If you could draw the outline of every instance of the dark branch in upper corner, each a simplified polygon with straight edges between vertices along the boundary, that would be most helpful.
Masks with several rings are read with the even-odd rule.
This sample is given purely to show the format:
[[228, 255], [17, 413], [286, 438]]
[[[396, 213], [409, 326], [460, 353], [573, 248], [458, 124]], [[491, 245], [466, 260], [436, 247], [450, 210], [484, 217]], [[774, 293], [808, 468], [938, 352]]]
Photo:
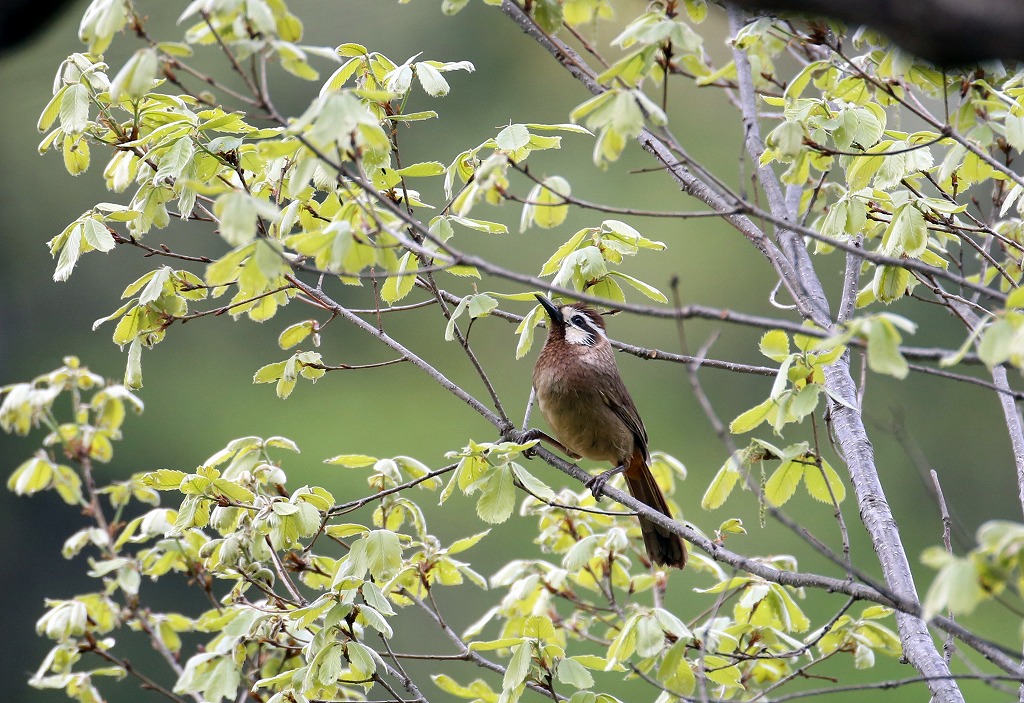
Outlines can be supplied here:
[[967, 65], [991, 59], [1024, 60], [1024, 44], [1020, 39], [1024, 32], [1024, 3], [1001, 0], [971, 0], [967, 2], [950, 2], [946, 0], [914, 0], [910, 2], [893, 2], [889, 0], [730, 0], [737, 6], [760, 12], [780, 10], [805, 15], [833, 17], [853, 25], [867, 25], [878, 30], [907, 51], [929, 61], [946, 66]]

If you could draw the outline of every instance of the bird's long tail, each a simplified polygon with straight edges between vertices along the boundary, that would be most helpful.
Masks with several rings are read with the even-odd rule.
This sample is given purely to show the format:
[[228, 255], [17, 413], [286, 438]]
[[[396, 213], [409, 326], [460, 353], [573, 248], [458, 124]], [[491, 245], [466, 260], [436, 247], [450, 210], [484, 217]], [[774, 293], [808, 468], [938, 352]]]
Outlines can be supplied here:
[[[653, 522], [640, 517], [639, 521], [648, 556], [656, 564], [684, 569], [687, 559], [687, 549], [681, 537]], [[667, 516], [672, 517], [666, 498], [655, 480], [642, 453], [637, 451], [624, 473], [629, 490], [634, 498]]]

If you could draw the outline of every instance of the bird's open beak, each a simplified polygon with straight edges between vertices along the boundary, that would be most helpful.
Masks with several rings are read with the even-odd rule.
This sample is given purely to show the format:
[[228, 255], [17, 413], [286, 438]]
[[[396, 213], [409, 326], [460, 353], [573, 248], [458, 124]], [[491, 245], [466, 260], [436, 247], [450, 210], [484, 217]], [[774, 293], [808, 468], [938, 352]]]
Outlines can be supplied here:
[[546, 311], [553, 322], [560, 325], [564, 324], [564, 319], [560, 309], [556, 306], [547, 298], [539, 294], [535, 294], [535, 296], [541, 305]]

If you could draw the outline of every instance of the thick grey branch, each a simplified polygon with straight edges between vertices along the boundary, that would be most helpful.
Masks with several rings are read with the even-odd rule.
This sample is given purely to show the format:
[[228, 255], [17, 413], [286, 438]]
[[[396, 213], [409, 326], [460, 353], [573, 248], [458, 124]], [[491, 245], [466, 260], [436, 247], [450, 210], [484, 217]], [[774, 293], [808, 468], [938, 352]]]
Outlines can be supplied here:
[[[871, 443], [867, 436], [857, 404], [857, 392], [849, 370], [849, 355], [845, 354], [841, 360], [825, 369], [826, 385], [835, 396], [843, 399], [850, 406], [830, 400], [830, 413], [836, 438], [842, 450], [860, 506], [860, 515], [882, 567], [886, 582], [895, 594], [913, 604], [918, 604], [917, 591], [897, 523], [890, 509], [880, 482]], [[929, 688], [938, 701], [962, 701], [963, 697], [943, 658], [936, 648], [925, 623], [916, 615], [901, 611], [896, 617], [905, 657], [928, 681]]]
[[[826, 297], [803, 242], [788, 225], [796, 220], [796, 212], [791, 210], [789, 202], [771, 165], [762, 163], [760, 159], [764, 149], [757, 114], [757, 96], [754, 89], [750, 63], [746, 52], [734, 46], [732, 52], [737, 74], [738, 91], [747, 151], [756, 169], [757, 177], [766, 196], [770, 211], [782, 221], [776, 221], [776, 237], [792, 268], [792, 280], [782, 280], [792, 293], [795, 287], [794, 301], [802, 316], [813, 321], [821, 328], [828, 330], [832, 322]], [[743, 28], [742, 12], [734, 7], [729, 7], [730, 30], [734, 36]]]
[[[845, 353], [836, 363], [825, 369], [826, 386], [831, 393], [830, 412], [836, 439], [848, 468], [857, 498], [862, 522], [870, 536], [887, 584], [895, 594], [911, 603], [918, 602], [917, 590], [901, 535], [882, 488], [872, 448], [864, 426], [856, 388], [849, 370], [849, 354]], [[963, 702], [963, 696], [954, 680], [950, 679], [949, 666], [935, 646], [925, 622], [916, 616], [903, 612], [896, 617], [905, 658], [925, 677], [935, 701]], [[801, 239], [783, 227], [778, 230], [779, 243], [790, 258], [795, 279], [787, 287], [803, 292], [803, 299], [796, 302], [804, 317], [827, 329], [831, 326], [831, 319], [823, 289]], [[741, 107], [743, 112], [748, 151], [754, 163], [759, 164], [763, 148], [758, 131], [754, 88], [749, 63], [745, 52], [734, 48]], [[759, 166], [758, 173], [773, 215], [784, 223], [793, 218], [774, 173], [766, 166]], [[742, 26], [741, 12], [733, 6], [729, 11], [731, 29], [735, 34]], [[844, 403], [836, 402], [835, 398], [842, 398]]]

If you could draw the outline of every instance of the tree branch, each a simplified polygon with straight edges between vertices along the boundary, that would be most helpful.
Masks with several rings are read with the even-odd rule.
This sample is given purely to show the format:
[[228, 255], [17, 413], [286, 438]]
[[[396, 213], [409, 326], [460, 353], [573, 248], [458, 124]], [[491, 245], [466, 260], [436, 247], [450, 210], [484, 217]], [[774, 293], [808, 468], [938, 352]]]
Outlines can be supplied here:
[[[1024, 5], [1010, 0], [972, 0], [968, 2], [953, 0], [915, 0], [911, 2], [892, 2], [888, 0], [732, 0], [735, 5], [756, 11], [777, 10], [820, 17], [827, 16], [855, 25], [868, 25], [880, 31], [909, 52], [940, 65], [968, 65], [989, 59], [1024, 59], [1024, 48], [1019, 40], [1024, 33]], [[985, 41], [978, 41], [977, 37], [985, 37]]]

